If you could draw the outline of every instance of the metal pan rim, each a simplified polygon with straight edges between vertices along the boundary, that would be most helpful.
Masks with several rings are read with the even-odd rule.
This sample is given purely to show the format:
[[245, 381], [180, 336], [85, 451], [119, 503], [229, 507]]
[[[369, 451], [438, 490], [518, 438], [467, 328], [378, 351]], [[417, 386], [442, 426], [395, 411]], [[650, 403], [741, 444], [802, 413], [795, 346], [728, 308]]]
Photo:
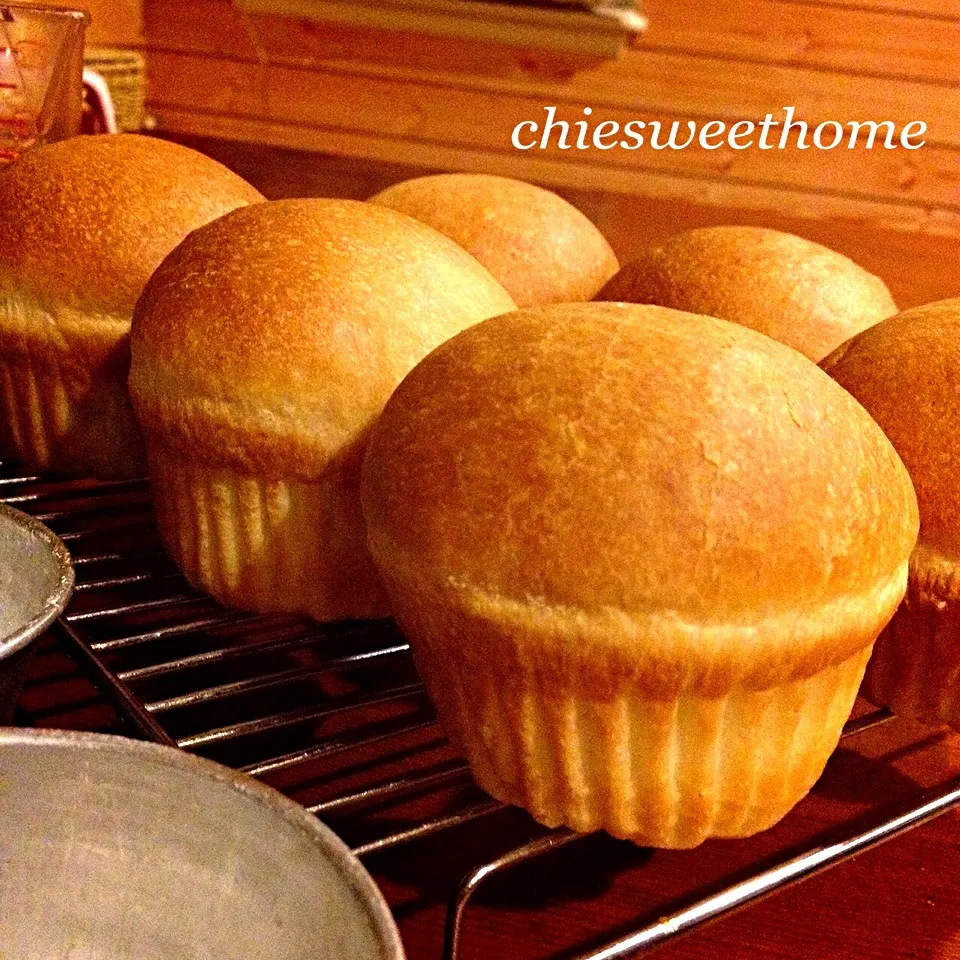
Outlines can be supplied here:
[[216, 782], [245, 796], [305, 835], [308, 841], [332, 864], [356, 897], [371, 922], [382, 951], [377, 960], [404, 960], [404, 953], [396, 923], [383, 895], [361, 861], [332, 830], [297, 803], [248, 775], [175, 748], [113, 735], [87, 732], [0, 727], [0, 749], [19, 746], [76, 750], [104, 751], [135, 756], [139, 761], [178, 769], [198, 778]]
[[54, 591], [45, 599], [41, 610], [23, 625], [0, 640], [0, 661], [12, 656], [46, 631], [61, 614], [72, 596], [75, 577], [74, 568], [69, 552], [61, 539], [42, 523], [27, 514], [0, 502], [0, 523], [9, 522], [47, 544], [59, 575], [59, 582]]

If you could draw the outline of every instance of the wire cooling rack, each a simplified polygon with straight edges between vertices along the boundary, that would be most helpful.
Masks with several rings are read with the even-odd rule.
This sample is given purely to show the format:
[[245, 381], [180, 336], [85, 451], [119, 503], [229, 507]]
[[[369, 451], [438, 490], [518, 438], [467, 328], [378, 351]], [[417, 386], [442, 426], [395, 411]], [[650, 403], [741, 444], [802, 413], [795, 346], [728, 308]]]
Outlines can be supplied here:
[[[77, 570], [77, 594], [53, 634], [125, 720], [144, 738], [200, 754], [247, 772], [280, 789], [328, 822], [366, 860], [434, 838], [447, 850], [475, 849], [457, 839], [468, 825], [512, 814], [513, 827], [487, 831], [500, 841], [480, 846], [460, 880], [449, 888], [442, 952], [444, 960], [460, 960], [466, 914], [480, 888], [502, 875], [542, 859], [561, 872], [576, 847], [592, 840], [566, 830], [548, 830], [527, 819], [515, 843], [517, 813], [482, 793], [444, 737], [414, 667], [406, 641], [390, 621], [322, 624], [280, 616], [262, 616], [226, 610], [188, 586], [164, 553], [155, 531], [147, 481], [97, 482], [30, 475], [13, 465], [0, 464], [0, 499], [34, 515], [56, 530], [70, 548]], [[960, 805], [959, 776], [927, 792], [804, 840], [802, 847], [761, 857], [728, 880], [714, 878], [672, 902], [665, 916], [635, 922], [604, 941], [564, 953], [565, 960], [607, 960], [637, 956], [681, 934], [789, 886]], [[892, 719], [887, 711], [872, 711], [846, 724], [845, 739], [863, 734]]]

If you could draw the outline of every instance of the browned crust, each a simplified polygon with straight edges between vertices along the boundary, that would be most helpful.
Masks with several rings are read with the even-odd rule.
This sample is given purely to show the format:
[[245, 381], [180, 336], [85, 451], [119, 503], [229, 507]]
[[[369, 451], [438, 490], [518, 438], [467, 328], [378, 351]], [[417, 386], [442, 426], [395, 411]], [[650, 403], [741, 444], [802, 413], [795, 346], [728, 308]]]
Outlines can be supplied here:
[[465, 248], [499, 280], [520, 307], [590, 300], [619, 267], [616, 256], [604, 237], [584, 214], [553, 192], [515, 179], [481, 174], [442, 174], [413, 179], [390, 187], [371, 198], [371, 202], [391, 207], [439, 230]]
[[960, 297], [914, 308], [877, 325], [846, 342], [823, 361], [821, 367], [860, 402], [877, 421], [899, 453], [914, 482], [920, 509], [920, 539], [911, 561], [910, 594], [912, 601], [922, 604], [960, 600], [960, 378]]
[[238, 211], [193, 234], [165, 260], [148, 284], [138, 304], [133, 323], [131, 393], [145, 432], [187, 456], [236, 465], [259, 475], [317, 477], [333, 457], [358, 460], [367, 431], [400, 379], [434, 346], [477, 321], [513, 309], [513, 301], [483, 267], [457, 245], [425, 225], [386, 208], [351, 201], [297, 200], [268, 203]]
[[3, 298], [21, 296], [47, 304], [53, 311], [62, 304], [75, 312], [128, 319], [139, 292], [165, 255], [190, 231], [231, 210], [263, 199], [257, 190], [222, 165], [186, 147], [153, 138], [128, 134], [78, 137], [30, 151], [0, 176], [0, 285]]
[[816, 362], [851, 336], [896, 313], [897, 307], [884, 283], [845, 256], [803, 238], [764, 228], [731, 226], [695, 229], [679, 234], [625, 266], [595, 297], [599, 300], [654, 304], [732, 321], [754, 329], [791, 346]]
[[410, 609], [419, 609], [421, 622], [441, 622], [445, 611], [457, 611], [457, 656], [464, 658], [477, 670], [486, 662], [536, 664], [541, 681], [559, 694], [581, 690], [602, 701], [626, 690], [664, 701], [690, 691], [707, 698], [723, 696], [733, 688], [764, 690], [838, 666], [872, 644], [899, 607], [906, 585], [905, 567], [857, 596], [842, 596], [817, 608], [798, 601], [797, 609], [770, 618], [723, 623], [687, 620], [677, 610], [623, 610], [611, 608], [591, 610], [495, 596], [455, 581], [439, 590], [427, 570], [390, 564], [400, 553], [390, 553], [391, 546], [371, 539], [372, 549], [382, 568], [392, 568], [391, 595], [396, 616], [417, 645], [417, 621], [409, 618]]
[[626, 677], [655, 691], [690, 687], [714, 692], [734, 684], [768, 685], [840, 662], [871, 643], [904, 594], [907, 561], [917, 533], [916, 501], [906, 472], [892, 447], [863, 409], [800, 355], [741, 326], [652, 307], [594, 304], [521, 311], [477, 326], [437, 349], [405, 379], [374, 428], [364, 469], [363, 497], [371, 550], [386, 579], [425, 597], [436, 596], [485, 620], [498, 643], [535, 646], [561, 676], [570, 670], [594, 670], [601, 683]]
[[143, 471], [145, 463], [126, 388], [129, 359], [129, 326], [133, 306], [147, 279], [162, 259], [188, 232], [239, 206], [263, 200], [256, 190], [229, 170], [188, 148], [141, 136], [80, 137], [31, 151], [0, 175], [0, 356], [11, 373], [2, 399], [9, 409], [34, 410], [38, 401], [33, 383], [46, 385], [49, 403], [31, 416], [33, 442], [22, 436], [14, 453], [28, 464], [104, 476], [122, 476]]

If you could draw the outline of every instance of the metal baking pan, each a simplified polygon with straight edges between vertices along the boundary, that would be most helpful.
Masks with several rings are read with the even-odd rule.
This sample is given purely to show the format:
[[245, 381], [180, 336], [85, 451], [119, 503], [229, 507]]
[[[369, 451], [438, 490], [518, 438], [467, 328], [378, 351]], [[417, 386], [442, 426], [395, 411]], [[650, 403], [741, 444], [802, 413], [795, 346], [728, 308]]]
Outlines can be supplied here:
[[22, 684], [24, 671], [32, 642], [43, 633], [62, 612], [71, 596], [74, 584], [74, 571], [70, 556], [62, 541], [45, 526], [33, 518], [4, 504], [0, 504], [0, 723], [9, 723]]
[[388, 907], [364, 867], [332, 831], [292, 801], [250, 777], [174, 749], [113, 736], [0, 728], [0, 906], [0, 956], [7, 960], [46, 958], [108, 960], [269, 960], [403, 960], [401, 941]]

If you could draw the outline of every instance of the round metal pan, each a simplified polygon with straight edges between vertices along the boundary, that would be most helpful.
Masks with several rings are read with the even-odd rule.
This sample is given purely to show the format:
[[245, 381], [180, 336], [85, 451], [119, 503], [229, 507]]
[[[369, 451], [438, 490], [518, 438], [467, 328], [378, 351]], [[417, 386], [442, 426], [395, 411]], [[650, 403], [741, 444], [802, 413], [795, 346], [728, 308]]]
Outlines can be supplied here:
[[7, 960], [192, 960], [402, 960], [403, 952], [393, 918], [378, 889], [359, 861], [329, 829], [296, 803], [247, 776], [171, 748], [106, 735], [0, 728], [0, 956]]
[[0, 722], [9, 722], [21, 685], [30, 644], [45, 631], [62, 612], [71, 597], [74, 583], [74, 570], [68, 551], [60, 539], [41, 523], [29, 516], [4, 504], [0, 504]]

